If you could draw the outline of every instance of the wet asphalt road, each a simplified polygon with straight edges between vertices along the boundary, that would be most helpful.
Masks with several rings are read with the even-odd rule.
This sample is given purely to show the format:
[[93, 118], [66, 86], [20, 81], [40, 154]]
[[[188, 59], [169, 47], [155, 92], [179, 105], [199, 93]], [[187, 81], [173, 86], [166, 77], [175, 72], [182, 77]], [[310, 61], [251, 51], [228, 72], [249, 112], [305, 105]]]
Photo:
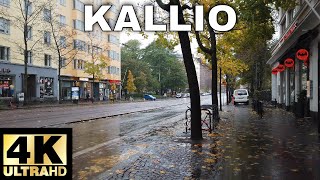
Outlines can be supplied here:
[[182, 105], [145, 112], [77, 124], [71, 124], [63, 127], [72, 127], [74, 132], [73, 179], [217, 179], [221, 180], [246, 179], [265, 179], [316, 180], [320, 179], [320, 138], [317, 133], [316, 127], [312, 122], [302, 119], [295, 119], [292, 114], [276, 109], [268, 109], [263, 119], [252, 112], [249, 106], [229, 106], [224, 108], [223, 118], [214, 136], [205, 135], [204, 141], [198, 142], [191, 142], [188, 138], [190, 134], [184, 134], [183, 118], [186, 105]]

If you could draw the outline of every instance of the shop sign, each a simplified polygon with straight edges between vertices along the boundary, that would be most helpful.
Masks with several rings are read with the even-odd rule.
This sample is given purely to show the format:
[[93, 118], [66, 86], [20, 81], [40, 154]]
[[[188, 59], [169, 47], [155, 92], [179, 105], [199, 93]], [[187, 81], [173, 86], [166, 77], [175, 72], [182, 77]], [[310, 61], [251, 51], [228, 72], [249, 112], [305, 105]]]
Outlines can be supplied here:
[[5, 68], [1, 68], [0, 70], [0, 74], [8, 74], [12, 71], [9, 69]]
[[285, 70], [285, 66], [281, 64], [280, 63], [277, 67], [278, 72], [283, 72]]
[[286, 67], [291, 68], [293, 68], [295, 64], [294, 60], [291, 58], [287, 58], [289, 59], [286, 59], [284, 63]]
[[78, 87], [72, 87], [71, 90], [72, 96], [72, 100], [79, 100], [80, 98], [80, 88]]
[[289, 30], [283, 37], [281, 40], [281, 43], [285, 42], [288, 38], [289, 40], [289, 37], [293, 34], [296, 29], [298, 24], [296, 23], [294, 23]]
[[79, 78], [79, 82], [80, 81], [88, 82], [89, 80], [89, 78]]
[[305, 49], [301, 49], [297, 51], [296, 55], [297, 59], [301, 60], [302, 61], [307, 61], [309, 58], [309, 51]]

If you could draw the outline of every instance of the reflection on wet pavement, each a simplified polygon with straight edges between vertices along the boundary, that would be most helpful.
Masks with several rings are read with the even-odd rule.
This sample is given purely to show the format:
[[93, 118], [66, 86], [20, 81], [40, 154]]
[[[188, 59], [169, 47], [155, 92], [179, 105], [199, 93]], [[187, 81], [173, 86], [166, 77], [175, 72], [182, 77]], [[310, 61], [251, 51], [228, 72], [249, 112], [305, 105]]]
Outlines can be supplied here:
[[[221, 113], [222, 120], [216, 132], [212, 134], [205, 134], [203, 141], [194, 142], [189, 139], [190, 134], [184, 134], [183, 113], [185, 107], [161, 110], [145, 113], [131, 115], [99, 121], [81, 124], [73, 125], [75, 138], [74, 175], [74, 179], [255, 179], [320, 179], [320, 142], [316, 127], [313, 122], [303, 119], [296, 120], [290, 113], [277, 109], [268, 109], [263, 120], [245, 106], [230, 106], [225, 108], [226, 112]], [[98, 144], [102, 145], [95, 148], [89, 148], [94, 147]]]

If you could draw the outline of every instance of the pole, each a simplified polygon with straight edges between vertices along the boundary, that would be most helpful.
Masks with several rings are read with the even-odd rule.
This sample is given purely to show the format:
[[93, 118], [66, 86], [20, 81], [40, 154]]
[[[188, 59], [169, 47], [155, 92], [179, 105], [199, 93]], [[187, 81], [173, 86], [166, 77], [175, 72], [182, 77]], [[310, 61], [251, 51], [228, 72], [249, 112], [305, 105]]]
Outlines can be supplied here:
[[220, 111], [222, 111], [222, 69], [220, 66]]

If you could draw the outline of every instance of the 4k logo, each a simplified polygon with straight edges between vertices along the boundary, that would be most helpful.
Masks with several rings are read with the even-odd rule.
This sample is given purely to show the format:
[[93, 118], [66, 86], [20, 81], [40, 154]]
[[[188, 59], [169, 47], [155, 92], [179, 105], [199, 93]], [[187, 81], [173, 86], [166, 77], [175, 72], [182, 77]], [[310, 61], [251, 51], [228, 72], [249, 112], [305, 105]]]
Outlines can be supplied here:
[[2, 152], [3, 156], [1, 157], [2, 161], [2, 177], [10, 178], [11, 177], [17, 178], [18, 177], [41, 177], [42, 180], [45, 177], [57, 177], [65, 179], [71, 179], [72, 169], [72, 129], [0, 129], [1, 136]]

